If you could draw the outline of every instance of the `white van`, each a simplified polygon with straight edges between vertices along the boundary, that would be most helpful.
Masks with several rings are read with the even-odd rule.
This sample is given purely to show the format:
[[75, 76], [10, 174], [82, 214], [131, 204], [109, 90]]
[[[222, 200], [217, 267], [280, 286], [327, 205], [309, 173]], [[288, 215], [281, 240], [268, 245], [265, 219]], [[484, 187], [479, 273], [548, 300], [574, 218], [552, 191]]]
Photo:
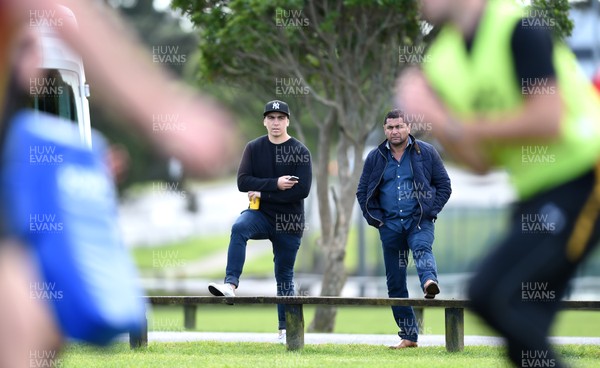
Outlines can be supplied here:
[[[74, 122], [78, 125], [81, 139], [87, 146], [91, 147], [91, 128], [88, 98], [90, 94], [89, 86], [86, 81], [82, 58], [74, 52], [61, 40], [52, 27], [41, 27], [36, 27], [41, 45], [42, 59], [39, 68], [44, 70], [43, 77], [33, 78], [30, 82], [29, 104], [31, 108], [53, 114]], [[61, 15], [72, 17], [69, 22], [75, 22], [74, 14], [66, 7]]]

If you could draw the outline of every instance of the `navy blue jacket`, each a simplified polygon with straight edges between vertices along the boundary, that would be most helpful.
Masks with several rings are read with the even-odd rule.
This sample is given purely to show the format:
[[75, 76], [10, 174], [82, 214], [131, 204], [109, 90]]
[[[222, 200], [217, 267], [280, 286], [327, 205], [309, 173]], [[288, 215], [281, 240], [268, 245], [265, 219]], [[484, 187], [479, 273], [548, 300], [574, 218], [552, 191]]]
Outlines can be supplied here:
[[[419, 203], [419, 209], [413, 215], [418, 227], [423, 219], [434, 221], [439, 213], [447, 202], [451, 194], [451, 186], [448, 174], [438, 153], [432, 145], [411, 136], [413, 143], [404, 154], [408, 154], [414, 179], [413, 192]], [[385, 222], [384, 213], [379, 198], [383, 175], [388, 162], [386, 140], [368, 154], [359, 183], [356, 195], [363, 214], [368, 224], [378, 228]]]

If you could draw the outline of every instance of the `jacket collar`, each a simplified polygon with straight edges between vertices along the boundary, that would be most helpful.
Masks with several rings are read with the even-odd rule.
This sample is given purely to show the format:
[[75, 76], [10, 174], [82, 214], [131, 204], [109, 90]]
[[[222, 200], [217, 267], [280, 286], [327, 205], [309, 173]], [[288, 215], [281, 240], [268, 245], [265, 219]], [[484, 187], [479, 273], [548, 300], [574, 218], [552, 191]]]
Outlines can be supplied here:
[[[417, 154], [421, 154], [421, 150], [417, 139], [411, 134], [409, 134], [409, 137], [414, 148], [417, 153]], [[389, 149], [388, 145], [388, 141], [386, 138], [378, 147], [379, 151], [383, 154], [385, 155], [387, 150]]]

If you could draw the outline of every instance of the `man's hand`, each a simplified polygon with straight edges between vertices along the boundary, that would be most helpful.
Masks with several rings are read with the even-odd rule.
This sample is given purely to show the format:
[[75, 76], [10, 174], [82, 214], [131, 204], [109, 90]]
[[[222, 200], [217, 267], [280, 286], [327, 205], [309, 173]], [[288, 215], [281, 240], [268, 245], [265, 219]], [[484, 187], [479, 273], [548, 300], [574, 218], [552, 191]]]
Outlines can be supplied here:
[[491, 166], [487, 156], [481, 148], [481, 143], [474, 135], [474, 128], [487, 128], [486, 124], [479, 124], [463, 125], [453, 119], [446, 107], [436, 94], [420, 69], [413, 67], [405, 70], [398, 80], [396, 86], [396, 101], [408, 114], [419, 117], [419, 121], [424, 121], [431, 124], [433, 136], [443, 145], [446, 151], [478, 173], [486, 173]]
[[277, 186], [279, 190], [285, 190], [290, 189], [299, 181], [292, 179], [291, 175], [286, 175], [279, 177], [277, 182]]
[[251, 202], [254, 198], [261, 198], [261, 192], [257, 191], [249, 191], [248, 193], [248, 197]]
[[396, 88], [396, 100], [406, 113], [412, 116], [416, 116], [433, 125], [434, 130], [444, 128], [449, 119], [449, 114], [430, 86], [421, 70], [415, 67], [412, 67], [405, 70], [397, 81]]
[[[203, 178], [220, 175], [227, 171], [238, 155], [239, 144], [233, 118], [223, 106], [207, 95], [200, 94], [153, 61], [152, 56], [139, 42], [135, 34], [116, 13], [106, 5], [99, 5], [92, 1], [66, 0], [0, 0], [2, 11], [11, 13], [9, 20], [16, 22], [11, 27], [18, 25], [24, 26], [29, 24], [32, 8], [39, 13], [51, 14], [54, 19], [65, 20], [61, 26], [53, 28], [66, 43], [85, 60], [86, 74], [94, 89], [94, 93], [106, 108], [123, 118], [114, 120], [132, 125], [165, 157], [173, 156], [180, 160], [186, 171], [186, 176]], [[31, 57], [34, 48], [29, 47], [17, 62], [27, 91], [32, 74], [27, 71], [27, 65], [36, 63]], [[161, 124], [161, 118], [176, 124], [174, 128]]]

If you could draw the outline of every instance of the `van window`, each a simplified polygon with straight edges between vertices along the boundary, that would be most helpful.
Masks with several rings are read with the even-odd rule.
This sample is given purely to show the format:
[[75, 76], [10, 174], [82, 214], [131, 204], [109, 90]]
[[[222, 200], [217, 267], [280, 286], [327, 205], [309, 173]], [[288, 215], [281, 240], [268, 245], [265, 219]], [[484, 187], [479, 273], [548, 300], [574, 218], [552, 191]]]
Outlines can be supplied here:
[[75, 93], [80, 92], [76, 89], [79, 84], [78, 78], [76, 73], [70, 71], [53, 69], [48, 69], [43, 77], [39, 77], [31, 80], [30, 85], [28, 107], [51, 114], [56, 115], [76, 123], [78, 122], [77, 109], [75, 98]]

